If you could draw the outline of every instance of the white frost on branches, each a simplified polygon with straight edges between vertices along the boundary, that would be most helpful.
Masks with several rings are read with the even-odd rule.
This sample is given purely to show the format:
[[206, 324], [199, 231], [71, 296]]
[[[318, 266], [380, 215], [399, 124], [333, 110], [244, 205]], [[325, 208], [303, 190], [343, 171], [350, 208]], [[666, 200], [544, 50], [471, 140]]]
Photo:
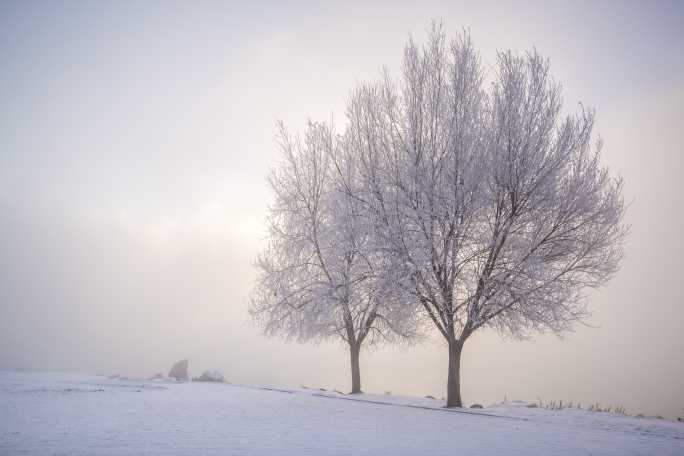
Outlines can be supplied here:
[[[550, 329], [559, 333], [587, 314], [582, 289], [603, 285], [617, 269], [627, 228], [623, 224], [622, 179], [614, 179], [599, 163], [601, 142], [592, 142], [593, 112], [582, 109], [579, 115], [561, 118], [560, 87], [550, 79], [548, 62], [534, 52], [523, 55], [500, 53], [496, 81], [488, 92], [484, 90], [481, 64], [468, 35], [464, 33], [448, 44], [441, 28], [433, 26], [428, 45], [421, 50], [411, 40], [405, 50], [402, 79], [395, 83], [388, 77], [378, 83], [361, 85], [351, 97], [349, 109], [350, 126], [347, 132], [365, 168], [361, 197], [375, 217], [376, 246], [392, 259], [387, 261], [403, 270], [400, 288], [421, 304], [425, 314], [449, 342], [462, 341], [480, 327], [488, 325], [517, 336], [524, 336], [528, 330]], [[391, 280], [396, 282], [396, 269]]]
[[258, 281], [253, 293], [250, 310], [269, 336], [279, 334], [302, 341], [340, 338], [352, 346], [364, 343], [372, 344], [385, 340], [407, 339], [414, 335], [410, 306], [401, 305], [394, 290], [378, 278], [386, 266], [384, 257], [369, 247], [372, 242], [369, 219], [361, 202], [352, 196], [356, 191], [358, 167], [352, 157], [348, 156], [344, 138], [334, 134], [331, 127], [323, 124], [309, 123], [303, 140], [290, 135], [283, 125], [279, 125], [279, 140], [284, 159], [270, 174], [269, 183], [276, 196], [269, 218], [269, 247], [257, 259]]

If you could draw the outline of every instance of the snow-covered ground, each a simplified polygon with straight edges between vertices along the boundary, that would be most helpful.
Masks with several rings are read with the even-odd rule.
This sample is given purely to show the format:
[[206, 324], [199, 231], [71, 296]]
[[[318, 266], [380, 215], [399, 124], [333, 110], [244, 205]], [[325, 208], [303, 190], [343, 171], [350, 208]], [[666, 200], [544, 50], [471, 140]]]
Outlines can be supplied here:
[[366, 455], [479, 454], [518, 455], [684, 455], [684, 424], [656, 419], [643, 419], [576, 410], [551, 411], [525, 408], [522, 403], [510, 403], [486, 408], [480, 411], [442, 409], [438, 400], [367, 394], [352, 397], [313, 390], [281, 390], [224, 384], [113, 379], [76, 374], [0, 371], [0, 455], [98, 455], [103, 454], [220, 455], [322, 455], [343, 454]]

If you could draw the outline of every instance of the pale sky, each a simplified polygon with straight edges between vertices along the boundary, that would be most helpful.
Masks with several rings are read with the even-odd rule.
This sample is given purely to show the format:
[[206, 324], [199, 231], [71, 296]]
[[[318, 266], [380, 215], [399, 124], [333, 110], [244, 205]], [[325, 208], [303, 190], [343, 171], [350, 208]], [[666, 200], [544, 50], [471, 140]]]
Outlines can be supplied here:
[[[684, 175], [682, 119], [684, 114], [684, 8], [681, 2], [456, 2], [251, 2], [247, 5], [225, 2], [4, 2], [0, 3], [0, 368], [52, 369], [141, 376], [167, 371], [175, 360], [189, 357], [191, 374], [217, 368], [232, 382], [349, 389], [348, 353], [341, 344], [304, 345], [263, 338], [247, 314], [247, 298], [255, 273], [252, 263], [263, 244], [266, 211], [271, 198], [264, 176], [277, 158], [275, 120], [282, 119], [292, 130], [301, 130], [308, 118], [343, 123], [345, 97], [357, 82], [378, 77], [383, 65], [396, 73], [408, 34], [422, 41], [431, 18], [442, 19], [449, 33], [468, 28], [488, 70], [493, 70], [497, 50], [537, 50], [550, 59], [554, 78], [563, 84], [566, 111], [573, 112], [580, 102], [597, 110], [596, 131], [604, 138], [604, 163], [625, 178], [631, 230], [621, 271], [605, 289], [589, 296], [593, 317], [562, 340], [552, 335], [539, 335], [527, 342], [507, 341], [488, 331], [473, 336], [464, 349], [462, 389], [465, 403], [490, 403], [504, 399], [579, 401], [624, 406], [632, 413], [684, 415], [684, 294], [681, 283], [684, 269], [684, 193], [678, 180]], [[436, 338], [417, 347], [390, 347], [362, 354], [362, 385], [367, 392], [444, 396], [446, 383], [446, 347]]]

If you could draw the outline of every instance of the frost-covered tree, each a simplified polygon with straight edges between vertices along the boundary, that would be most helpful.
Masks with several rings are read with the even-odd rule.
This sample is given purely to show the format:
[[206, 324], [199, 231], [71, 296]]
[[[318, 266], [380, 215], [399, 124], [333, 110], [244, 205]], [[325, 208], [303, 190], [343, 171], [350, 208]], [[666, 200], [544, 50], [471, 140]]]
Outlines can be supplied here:
[[359, 356], [362, 346], [377, 344], [383, 340], [409, 339], [414, 333], [412, 325], [414, 319], [409, 306], [401, 305], [394, 287], [387, 287], [387, 282], [379, 280], [377, 273], [386, 268], [386, 257], [372, 250], [371, 224], [365, 207], [355, 196], [359, 169], [343, 138], [334, 134], [330, 126], [310, 123], [302, 140], [289, 134], [283, 126], [279, 124], [279, 142], [283, 160], [270, 172], [269, 183], [275, 195], [275, 202], [270, 208], [268, 246], [257, 261], [258, 276], [251, 300], [250, 311], [267, 335], [281, 335], [301, 341], [339, 338], [349, 346], [351, 363], [352, 393], [361, 392]]
[[560, 87], [549, 76], [549, 63], [535, 52], [521, 54], [506, 52], [498, 54], [498, 69], [488, 90], [484, 89], [482, 65], [467, 32], [448, 42], [440, 26], [433, 26], [426, 46], [421, 49], [410, 40], [404, 54], [402, 78], [395, 82], [387, 75], [382, 82], [361, 85], [349, 99], [347, 141], [361, 168], [362, 183], [353, 191], [373, 219], [374, 249], [385, 256], [387, 279], [409, 301], [417, 302], [425, 321], [434, 326], [448, 344], [447, 406], [462, 406], [460, 391], [460, 356], [466, 340], [483, 326], [514, 336], [523, 337], [533, 330], [551, 330], [559, 334], [587, 315], [585, 289], [602, 286], [617, 271], [626, 232], [621, 179], [612, 177], [600, 163], [601, 141], [592, 141], [593, 112], [583, 109], [576, 115], [562, 117]]

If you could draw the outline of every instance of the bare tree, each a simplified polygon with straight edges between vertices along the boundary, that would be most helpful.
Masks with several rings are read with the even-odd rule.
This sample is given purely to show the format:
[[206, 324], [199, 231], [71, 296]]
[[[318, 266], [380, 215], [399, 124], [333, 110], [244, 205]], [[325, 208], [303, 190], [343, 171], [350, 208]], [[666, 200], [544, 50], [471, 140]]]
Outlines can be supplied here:
[[402, 78], [395, 83], [388, 75], [380, 83], [360, 85], [349, 100], [347, 138], [360, 165], [363, 184], [357, 187], [355, 197], [373, 217], [374, 249], [386, 256], [386, 282], [395, 283], [398, 292], [418, 303], [424, 318], [438, 329], [448, 346], [447, 406], [462, 406], [460, 391], [460, 358], [465, 341], [477, 330], [487, 326], [520, 338], [533, 330], [563, 332], [588, 314], [583, 290], [603, 286], [617, 270], [627, 229], [623, 222], [622, 180], [613, 178], [600, 163], [601, 141], [592, 142], [593, 112], [582, 108], [577, 116], [561, 117], [560, 87], [549, 76], [549, 63], [535, 52], [520, 55], [508, 52], [498, 54], [498, 70], [489, 91], [484, 90], [481, 63], [466, 32], [448, 43], [441, 26], [433, 25], [427, 45], [421, 50], [410, 40], [405, 49]]
[[407, 306], [399, 303], [397, 294], [376, 277], [378, 269], [384, 269], [384, 257], [372, 251], [369, 219], [361, 202], [353, 197], [358, 180], [358, 168], [342, 138], [334, 134], [328, 125], [309, 123], [303, 141], [291, 136], [280, 123], [279, 134], [283, 160], [271, 173], [269, 183], [275, 194], [275, 202], [270, 209], [268, 248], [257, 260], [258, 280], [251, 299], [250, 312], [268, 335], [280, 334], [300, 341], [339, 338], [349, 345], [353, 394], [361, 391], [359, 356], [362, 344], [373, 345], [385, 339], [410, 338], [413, 334], [412, 315]]

